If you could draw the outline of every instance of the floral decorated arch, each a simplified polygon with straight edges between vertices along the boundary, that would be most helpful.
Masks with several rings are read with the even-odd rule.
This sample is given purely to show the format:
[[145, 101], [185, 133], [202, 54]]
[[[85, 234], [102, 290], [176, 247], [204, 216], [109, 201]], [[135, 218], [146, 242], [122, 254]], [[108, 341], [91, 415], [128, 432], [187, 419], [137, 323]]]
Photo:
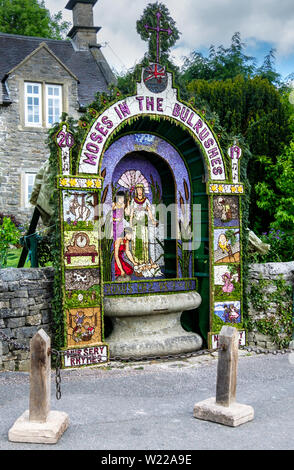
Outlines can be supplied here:
[[[174, 129], [180, 127], [192, 140], [194, 146], [200, 149], [203, 161], [206, 195], [208, 203], [209, 261], [207, 300], [203, 304], [209, 319], [208, 344], [216, 348], [220, 329], [223, 324], [232, 324], [240, 330], [240, 341], [244, 343], [245, 337], [242, 321], [242, 249], [240, 196], [244, 195], [244, 186], [240, 179], [241, 148], [234, 143], [227, 151], [229, 155], [225, 159], [216, 134], [200, 112], [179, 99], [177, 88], [173, 86], [173, 75], [157, 64], [151, 64], [143, 70], [134, 95], [121, 99], [120, 95], [101, 112], [90, 109], [92, 120], [87, 126], [78, 157], [77, 168], [73, 168], [72, 150], [75, 138], [63, 122], [56, 137], [60, 158], [60, 174], [57, 179], [60, 196], [60, 215], [62, 235], [62, 285], [65, 328], [66, 332], [65, 345], [69, 354], [65, 358], [65, 366], [77, 366], [72, 352], [77, 348], [85, 353], [85, 365], [108, 360], [108, 349], [104, 339], [103, 300], [105, 296], [142, 296], [194, 291], [198, 289], [197, 262], [193, 256], [196, 238], [192, 234], [199, 221], [194, 207], [197, 193], [193, 192], [193, 170], [179, 149], [172, 145], [165, 136], [147, 129], [132, 130], [132, 124], [146, 118], [159, 123], [164, 120]], [[180, 229], [172, 242], [164, 233], [164, 228], [158, 217], [158, 205], [174, 204], [176, 225]], [[128, 130], [125, 135], [120, 131], [127, 126]], [[139, 223], [140, 218], [146, 222]]]

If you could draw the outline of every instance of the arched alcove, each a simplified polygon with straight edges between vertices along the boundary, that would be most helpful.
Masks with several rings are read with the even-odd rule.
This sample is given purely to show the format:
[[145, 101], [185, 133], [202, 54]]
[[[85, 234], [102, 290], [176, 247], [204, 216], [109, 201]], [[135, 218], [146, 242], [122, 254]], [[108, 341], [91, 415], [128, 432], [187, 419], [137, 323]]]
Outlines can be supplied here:
[[[160, 253], [164, 262], [158, 264], [164, 267], [157, 277], [168, 279], [190, 278], [192, 274], [192, 254], [190, 249], [188, 263], [184, 257], [181, 237], [184, 227], [191, 230], [191, 207], [192, 197], [189, 172], [182, 158], [171, 144], [155, 135], [147, 133], [136, 133], [122, 136], [115, 141], [105, 153], [101, 168], [105, 179], [102, 200], [105, 207], [106, 219], [113, 220], [112, 233], [116, 239], [118, 232], [122, 233], [122, 218], [118, 223], [117, 210], [115, 199], [117, 194], [121, 197], [120, 204], [124, 204], [124, 209], [119, 209], [121, 214], [125, 214], [124, 225], [130, 226], [131, 211], [135, 204], [136, 183], [144, 181], [146, 202], [150, 204], [153, 216], [149, 212], [149, 233], [154, 233], [152, 242], [149, 235], [150, 244], [149, 255], [153, 262], [158, 260], [158, 256], [154, 252]], [[104, 256], [114, 258], [113, 249], [110, 242], [105, 240]], [[112, 261], [112, 276], [106, 269], [104, 280], [114, 280], [114, 270]], [[157, 239], [157, 250], [152, 249], [152, 244]], [[132, 247], [135, 251], [135, 238], [133, 237]], [[115, 213], [113, 217], [107, 215], [111, 211]], [[157, 221], [157, 226], [152, 226], [153, 221]], [[153, 276], [144, 275], [145, 279]], [[137, 279], [132, 274], [131, 279]], [[148, 208], [144, 207], [146, 213]]]
[[[200, 147], [189, 133], [179, 126], [163, 120], [157, 121], [153, 120], [148, 117], [142, 117], [131, 124], [125, 125], [116, 135], [114, 142], [120, 148], [120, 139], [129, 135], [139, 134], [144, 135], [151, 135], [165, 141], [169, 146], [181, 160], [186, 169], [191, 190], [191, 204], [196, 205], [196, 216], [197, 220], [193, 220], [193, 224], [198, 224], [198, 236], [196, 248], [192, 251], [193, 264], [192, 277], [196, 277], [198, 281], [198, 286], [197, 291], [200, 293], [202, 300], [201, 304], [196, 311], [191, 311], [187, 312], [182, 315], [182, 322], [186, 329], [190, 331], [198, 331], [205, 339], [209, 330], [209, 303], [210, 299], [209, 278], [209, 223], [208, 196], [206, 190], [207, 168]], [[168, 178], [170, 169], [162, 165], [157, 167], [165, 184], [169, 182]], [[101, 166], [102, 173], [107, 166], [105, 157], [112, 155], [112, 143], [105, 153]], [[137, 146], [143, 151], [149, 150], [152, 155], [155, 149], [147, 143], [145, 146]], [[107, 174], [104, 183], [104, 190], [108, 183]]]

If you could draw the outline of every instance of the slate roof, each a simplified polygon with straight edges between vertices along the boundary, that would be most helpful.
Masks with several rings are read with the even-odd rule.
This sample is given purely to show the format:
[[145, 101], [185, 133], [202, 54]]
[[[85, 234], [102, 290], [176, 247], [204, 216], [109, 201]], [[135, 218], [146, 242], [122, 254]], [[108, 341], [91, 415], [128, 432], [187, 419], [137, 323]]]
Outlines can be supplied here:
[[[107, 92], [107, 82], [102, 72], [94, 58], [90, 50], [80, 51], [76, 51], [70, 40], [53, 40], [51, 39], [0, 33], [0, 80], [4, 83], [8, 73], [37, 48], [44, 41], [50, 49], [61, 61], [79, 80], [78, 87], [79, 102], [81, 106], [88, 106], [93, 100], [96, 92]], [[2, 85], [4, 101], [9, 99], [6, 87]]]

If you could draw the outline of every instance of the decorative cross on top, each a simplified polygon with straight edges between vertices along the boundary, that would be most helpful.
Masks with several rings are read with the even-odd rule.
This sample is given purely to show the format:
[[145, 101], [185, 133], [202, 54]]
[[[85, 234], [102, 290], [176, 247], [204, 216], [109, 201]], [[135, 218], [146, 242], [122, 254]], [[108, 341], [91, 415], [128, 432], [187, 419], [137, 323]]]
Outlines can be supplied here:
[[160, 27], [160, 23], [161, 13], [158, 11], [156, 14], [157, 20], [157, 24], [156, 28], [152, 27], [147, 24], [144, 26], [147, 32], [149, 30], [156, 31], [157, 51], [157, 63], [159, 63], [159, 49], [160, 37], [160, 33], [168, 33], [169, 37], [171, 35], [173, 31], [169, 28], [168, 29], [164, 29]]

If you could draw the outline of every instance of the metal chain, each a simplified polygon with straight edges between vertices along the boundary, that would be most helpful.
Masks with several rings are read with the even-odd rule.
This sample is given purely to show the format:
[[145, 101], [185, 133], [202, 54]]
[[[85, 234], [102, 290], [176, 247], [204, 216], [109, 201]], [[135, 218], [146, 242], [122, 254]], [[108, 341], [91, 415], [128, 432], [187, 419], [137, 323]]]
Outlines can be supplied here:
[[[217, 352], [221, 349], [218, 348], [214, 349], [210, 349], [195, 351], [195, 352], [165, 355], [163, 356], [157, 356], [127, 357], [123, 357], [117, 356], [109, 358], [109, 362], [137, 362], [148, 361], [167, 360], [186, 359], [191, 357], [195, 357], [203, 355], [209, 355]], [[62, 355], [66, 355], [68, 353], [65, 351], [58, 351], [51, 348], [51, 354], [56, 356], [55, 366], [56, 370], [55, 374], [56, 392], [56, 399], [59, 400], [61, 399], [61, 375], [60, 371], [62, 367]], [[258, 354], [270, 354], [277, 354], [279, 353], [284, 354], [292, 351], [291, 349], [275, 350], [262, 349], [257, 347], [247, 346], [240, 346], [239, 349], [246, 350], [249, 352], [254, 352]], [[71, 357], [84, 357], [78, 353], [74, 353], [76, 354], [71, 354]]]
[[[166, 360], [186, 359], [203, 355], [210, 355], [219, 351], [219, 347], [215, 349], [210, 349], [200, 350], [193, 352], [176, 354], [162, 355], [164, 356], [157, 355], [153, 356], [129, 357], [114, 356], [109, 358], [109, 362], [136, 362]], [[50, 353], [56, 357], [55, 362], [55, 372], [56, 394], [56, 399], [61, 400], [61, 378], [62, 356], [67, 354], [67, 351], [59, 351], [54, 349], [50, 349]], [[244, 350], [258, 354], [283, 354], [292, 352], [292, 349], [286, 348], [279, 350], [274, 350], [264, 349], [254, 346], [240, 346], [239, 349]], [[4, 333], [0, 331], [0, 336], [3, 340], [16, 349], [22, 349], [20, 350], [30, 351], [29, 347], [19, 343], [9, 337]], [[70, 355], [73, 357], [84, 357], [78, 353]]]
[[134, 356], [126, 357], [116, 356], [110, 357], [109, 361], [114, 362], [139, 362], [144, 361], [165, 360], [186, 359], [190, 357], [198, 356], [203, 355], [207, 355], [217, 351], [217, 349], [208, 349], [206, 350], [202, 350], [188, 353], [184, 353], [164, 355], [147, 356], [133, 357]]
[[54, 349], [51, 349], [51, 354], [56, 356], [55, 365], [55, 374], [56, 394], [56, 399], [59, 400], [61, 399], [61, 377], [60, 370], [62, 366], [61, 351], [58, 351]]
[[[109, 362], [135, 362], [161, 360], [165, 360], [186, 359], [191, 357], [195, 357], [203, 355], [210, 355], [213, 353], [218, 352], [219, 348], [209, 349], [201, 350], [193, 352], [167, 355], [161, 356], [156, 356], [126, 357], [116, 356], [110, 357]], [[240, 346], [239, 349], [242, 350], [246, 350], [249, 352], [254, 352], [258, 354], [284, 354], [293, 350], [285, 348], [280, 350], [275, 350], [263, 349], [258, 347], [252, 346]]]

